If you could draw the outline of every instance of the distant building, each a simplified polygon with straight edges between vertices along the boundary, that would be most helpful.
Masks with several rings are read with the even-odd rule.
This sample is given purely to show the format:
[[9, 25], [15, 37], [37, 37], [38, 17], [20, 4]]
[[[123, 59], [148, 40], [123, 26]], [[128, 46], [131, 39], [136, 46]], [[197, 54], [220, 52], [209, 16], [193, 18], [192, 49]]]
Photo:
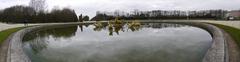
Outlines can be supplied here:
[[232, 10], [234, 11], [229, 11], [227, 15], [228, 20], [239, 20], [240, 18], [240, 10]]

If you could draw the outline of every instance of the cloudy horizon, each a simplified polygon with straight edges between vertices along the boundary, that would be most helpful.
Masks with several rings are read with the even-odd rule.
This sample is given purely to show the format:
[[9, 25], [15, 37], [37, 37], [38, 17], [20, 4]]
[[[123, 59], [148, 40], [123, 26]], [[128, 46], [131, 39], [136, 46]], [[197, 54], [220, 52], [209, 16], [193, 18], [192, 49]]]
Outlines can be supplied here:
[[[57, 7], [61, 8], [68, 7], [75, 10], [77, 14], [89, 15], [91, 17], [95, 16], [97, 10], [98, 11], [116, 11], [114, 10], [127, 11], [125, 12], [131, 11], [137, 9], [142, 11], [153, 10], [204, 10], [215, 9], [234, 10], [239, 10], [240, 8], [240, 0], [190, 0], [192, 1], [186, 0], [70, 0], [72, 1], [66, 0], [47, 0], [47, 4], [48, 10], [51, 10], [51, 8]], [[11, 6], [18, 5], [28, 5], [30, 1], [31, 0], [0, 0], [0, 9], [3, 9]]]

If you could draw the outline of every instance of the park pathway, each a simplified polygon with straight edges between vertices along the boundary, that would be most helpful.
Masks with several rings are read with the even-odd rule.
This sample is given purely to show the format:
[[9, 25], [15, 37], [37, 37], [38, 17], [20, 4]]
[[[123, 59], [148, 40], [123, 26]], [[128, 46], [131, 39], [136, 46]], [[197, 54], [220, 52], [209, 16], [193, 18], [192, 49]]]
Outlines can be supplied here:
[[21, 24], [10, 24], [0, 23], [0, 31], [2, 31], [8, 29], [17, 27], [21, 27], [25, 25]]
[[240, 29], [240, 21], [203, 21], [206, 22], [213, 23], [225, 25], [233, 27]]

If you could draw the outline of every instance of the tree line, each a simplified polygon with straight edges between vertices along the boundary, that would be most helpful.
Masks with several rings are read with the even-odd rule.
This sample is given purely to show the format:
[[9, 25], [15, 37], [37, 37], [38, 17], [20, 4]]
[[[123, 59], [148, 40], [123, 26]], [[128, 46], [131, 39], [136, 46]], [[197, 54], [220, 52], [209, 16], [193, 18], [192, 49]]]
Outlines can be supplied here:
[[94, 17], [90, 20], [112, 20], [116, 18], [117, 16], [119, 19], [130, 20], [136, 20], [134, 19], [141, 20], [157, 20], [174, 19], [215, 19], [213, 20], [220, 19], [225, 19], [225, 16], [227, 12], [226, 10], [221, 10], [221, 9], [219, 10], [205, 10], [193, 11], [189, 11], [173, 10], [157, 10], [147, 11], [143, 11], [135, 10], [131, 12], [117, 11], [111, 12], [101, 11], [103, 12], [99, 11], [97, 12], [95, 17]]
[[52, 11], [48, 12], [41, 11], [37, 12], [34, 8], [27, 6], [19, 5], [15, 5], [17, 6], [14, 6], [0, 10], [0, 20], [1, 22], [12, 23], [22, 23], [26, 21], [29, 23], [39, 23], [56, 22], [77, 22], [78, 20], [78, 18], [74, 10], [69, 8], [57, 9], [53, 9]]
[[47, 6], [46, 4], [46, 0], [30, 0], [29, 4], [28, 6], [20, 5], [13, 6], [0, 10], [0, 22], [13, 23], [26, 23], [24, 22], [31, 23], [40, 23], [63, 22], [70, 22], [85, 21], [89, 20], [89, 18], [88, 16], [84, 16], [80, 15], [78, 20], [78, 17], [74, 10], [69, 8], [58, 9], [56, 8], [52, 9], [50, 12], [45, 10]]

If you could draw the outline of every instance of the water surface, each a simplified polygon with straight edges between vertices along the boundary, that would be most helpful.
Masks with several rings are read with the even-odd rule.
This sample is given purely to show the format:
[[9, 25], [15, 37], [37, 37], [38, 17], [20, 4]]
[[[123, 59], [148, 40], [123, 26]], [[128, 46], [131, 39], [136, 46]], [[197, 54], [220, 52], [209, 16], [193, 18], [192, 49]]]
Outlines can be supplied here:
[[210, 34], [206, 31], [202, 29], [195, 27], [184, 25], [177, 24], [159, 23], [142, 23], [141, 26], [130, 27], [126, 24], [119, 26], [108, 26], [108, 24], [104, 24], [100, 27], [90, 24], [70, 25], [49, 27], [33, 32], [27, 34], [24, 38], [23, 46], [25, 51], [32, 61], [33, 62], [201, 62], [203, 57], [210, 45], [212, 39]]

